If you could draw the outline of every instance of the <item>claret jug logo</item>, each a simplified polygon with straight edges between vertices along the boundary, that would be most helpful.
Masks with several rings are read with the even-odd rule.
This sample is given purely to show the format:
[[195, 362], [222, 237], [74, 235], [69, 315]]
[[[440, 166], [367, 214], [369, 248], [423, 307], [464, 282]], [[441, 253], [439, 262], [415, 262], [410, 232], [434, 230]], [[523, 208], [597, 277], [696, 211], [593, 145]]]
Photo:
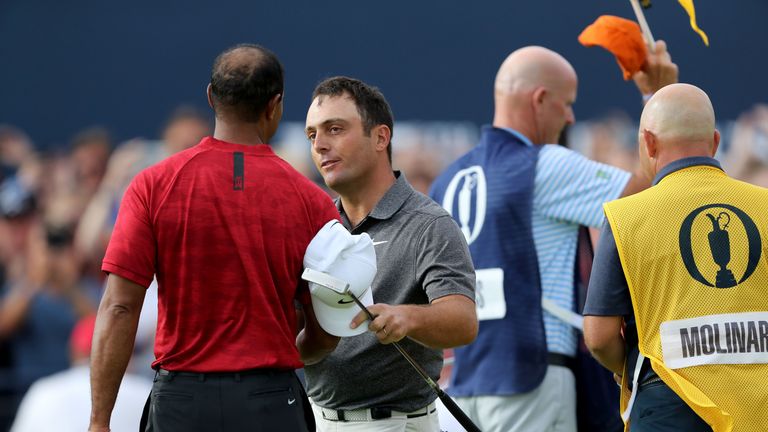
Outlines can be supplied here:
[[455, 218], [468, 244], [477, 239], [482, 229], [485, 217], [487, 201], [487, 187], [484, 172], [481, 166], [472, 166], [456, 173], [447, 187], [442, 204], [445, 210]]
[[762, 248], [760, 234], [754, 221], [741, 209], [727, 204], [710, 204], [695, 209], [683, 221], [679, 234], [679, 243], [682, 260], [692, 278], [707, 286], [721, 288], [732, 288], [745, 281], [753, 274], [760, 260]]

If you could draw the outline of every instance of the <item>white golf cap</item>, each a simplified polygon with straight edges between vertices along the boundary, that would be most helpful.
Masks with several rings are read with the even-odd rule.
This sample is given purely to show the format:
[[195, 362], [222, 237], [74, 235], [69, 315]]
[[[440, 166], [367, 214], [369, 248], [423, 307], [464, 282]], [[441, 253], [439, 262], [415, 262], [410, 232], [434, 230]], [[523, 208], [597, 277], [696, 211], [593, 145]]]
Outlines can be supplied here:
[[352, 235], [336, 220], [327, 222], [310, 243], [304, 257], [305, 271], [301, 278], [308, 281], [314, 312], [321, 327], [327, 332], [336, 336], [354, 336], [367, 332], [367, 325], [363, 324], [354, 329], [350, 328], [350, 323], [361, 310], [347, 292], [354, 294], [366, 307], [374, 303], [370, 286], [377, 272], [375, 249], [369, 234]]

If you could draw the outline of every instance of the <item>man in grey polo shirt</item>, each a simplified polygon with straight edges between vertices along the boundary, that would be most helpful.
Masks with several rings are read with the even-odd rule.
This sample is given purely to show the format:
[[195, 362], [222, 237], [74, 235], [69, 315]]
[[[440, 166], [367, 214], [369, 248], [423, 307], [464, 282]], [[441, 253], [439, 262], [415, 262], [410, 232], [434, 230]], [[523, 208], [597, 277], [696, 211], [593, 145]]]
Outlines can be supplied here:
[[337, 203], [344, 226], [354, 234], [368, 232], [376, 248], [378, 272], [372, 284], [374, 304], [368, 309], [377, 317], [370, 323], [362, 312], [349, 324], [353, 327], [367, 324], [369, 331], [358, 336], [343, 338], [334, 351], [325, 357], [310, 360], [305, 368], [309, 392], [319, 431], [439, 431], [439, 424], [434, 405], [436, 395], [390, 344], [398, 341], [436, 381], [442, 367], [442, 349], [468, 344], [474, 340], [478, 329], [474, 300], [474, 270], [464, 237], [451, 217], [438, 205], [412, 188], [401, 173], [391, 169], [391, 139], [393, 118], [390, 107], [379, 90], [355, 79], [335, 76], [316, 86], [306, 120], [306, 134], [311, 143], [313, 159], [326, 184], [339, 195]]

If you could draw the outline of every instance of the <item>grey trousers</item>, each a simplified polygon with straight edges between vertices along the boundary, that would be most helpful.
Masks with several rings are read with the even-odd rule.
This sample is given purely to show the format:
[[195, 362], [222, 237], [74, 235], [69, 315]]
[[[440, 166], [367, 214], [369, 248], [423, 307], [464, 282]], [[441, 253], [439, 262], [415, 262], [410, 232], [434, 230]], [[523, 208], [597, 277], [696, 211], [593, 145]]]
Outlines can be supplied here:
[[541, 384], [532, 392], [508, 396], [490, 396], [456, 397], [455, 401], [460, 407], [475, 423], [484, 432], [577, 432], [576, 411], [576, 390], [574, 373], [564, 366], [549, 366]]

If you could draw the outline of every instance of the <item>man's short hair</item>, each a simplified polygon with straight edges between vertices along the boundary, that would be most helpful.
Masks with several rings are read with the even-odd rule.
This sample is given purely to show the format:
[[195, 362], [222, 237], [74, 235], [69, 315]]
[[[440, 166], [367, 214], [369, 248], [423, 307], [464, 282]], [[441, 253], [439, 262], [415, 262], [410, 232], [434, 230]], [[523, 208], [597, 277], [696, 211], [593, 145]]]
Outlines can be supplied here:
[[[382, 92], [376, 87], [367, 84], [359, 80], [343, 76], [336, 76], [324, 80], [317, 85], [312, 96], [312, 100], [320, 96], [339, 96], [348, 95], [354, 102], [363, 124], [364, 132], [369, 136], [373, 127], [386, 124], [393, 133], [393, 116], [392, 111]], [[388, 157], [391, 165], [392, 159], [392, 143], [391, 138], [387, 150]]]
[[237, 116], [240, 120], [248, 122], [256, 122], [265, 110], [269, 101], [276, 95], [282, 95], [284, 90], [284, 74], [283, 67], [276, 55], [266, 48], [253, 44], [240, 44], [226, 50], [217, 56], [213, 64], [211, 79], [211, 93], [215, 112], [219, 113], [223, 110]]

